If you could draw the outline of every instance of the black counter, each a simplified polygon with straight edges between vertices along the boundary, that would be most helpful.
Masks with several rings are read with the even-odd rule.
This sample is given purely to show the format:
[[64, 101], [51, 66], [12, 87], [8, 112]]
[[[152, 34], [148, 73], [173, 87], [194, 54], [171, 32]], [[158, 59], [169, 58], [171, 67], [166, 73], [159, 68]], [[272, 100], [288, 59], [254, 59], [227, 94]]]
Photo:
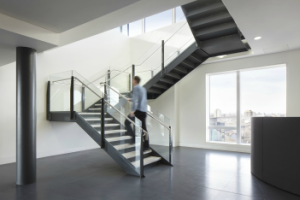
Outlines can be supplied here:
[[276, 187], [300, 196], [300, 117], [252, 117], [251, 130], [252, 137], [251, 142], [251, 170], [253, 175], [265, 182]]

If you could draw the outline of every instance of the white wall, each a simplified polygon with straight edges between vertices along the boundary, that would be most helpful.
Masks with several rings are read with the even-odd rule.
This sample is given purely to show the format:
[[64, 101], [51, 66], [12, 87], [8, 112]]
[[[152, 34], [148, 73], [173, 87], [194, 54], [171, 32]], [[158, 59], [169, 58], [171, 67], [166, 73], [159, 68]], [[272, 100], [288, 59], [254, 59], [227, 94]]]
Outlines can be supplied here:
[[[125, 62], [130, 63], [130, 39], [120, 33], [116, 30], [112, 30], [72, 44], [45, 52], [37, 54], [37, 156], [41, 157], [72, 152], [99, 147], [76, 123], [50, 122], [46, 120], [46, 88], [49, 75], [70, 70], [74, 70], [83, 76], [88, 78], [98, 71], [106, 71], [110, 65], [118, 65]], [[7, 65], [0, 67], [0, 92], [2, 95], [0, 99], [0, 164], [10, 163], [15, 161], [16, 147], [16, 80], [15, 62]]]
[[[300, 50], [291, 51], [247, 58], [201, 65], [174, 86], [179, 88], [173, 91], [173, 89], [160, 96], [157, 100], [154, 101], [150, 104], [157, 106], [165, 113], [170, 113], [169, 115], [175, 112], [178, 112], [175, 121], [175, 125], [179, 126], [177, 129], [179, 140], [179, 145], [182, 146], [213, 149], [246, 152], [250, 152], [250, 146], [234, 145], [207, 143], [206, 140], [206, 74], [220, 72], [242, 69], [260, 67], [286, 63], [287, 67], [287, 105], [286, 112], [287, 116], [300, 116], [300, 77]], [[177, 102], [175, 108], [171, 109], [170, 102]]]

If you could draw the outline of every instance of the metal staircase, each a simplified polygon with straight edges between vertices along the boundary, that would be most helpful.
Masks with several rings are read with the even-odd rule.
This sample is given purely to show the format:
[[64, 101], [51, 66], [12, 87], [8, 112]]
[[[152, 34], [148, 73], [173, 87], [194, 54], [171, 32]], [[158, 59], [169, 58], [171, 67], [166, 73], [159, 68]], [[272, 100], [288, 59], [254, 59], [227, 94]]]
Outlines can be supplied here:
[[248, 51], [250, 47], [242, 41], [245, 39], [230, 14], [221, 0], [199, 0], [182, 6], [182, 9], [186, 17], [187, 21], [195, 39], [195, 42], [182, 53], [166, 66], [162, 72], [157, 74], [143, 86], [147, 89], [148, 99], [155, 99], [158, 97], [188, 74], [192, 72], [195, 68], [200, 66], [204, 61], [210, 57]]
[[[120, 104], [113, 102], [106, 92], [102, 92], [90, 84], [79, 75], [72, 71], [69, 78], [63, 78], [59, 75], [50, 76], [50, 81], [48, 81], [47, 100], [47, 120], [51, 121], [70, 122], [75, 122], [104, 150], [129, 174], [140, 177], [144, 177], [144, 167], [153, 164], [160, 163], [168, 165], [172, 165], [172, 147], [171, 132], [165, 137], [169, 140], [163, 144], [153, 145], [150, 144], [150, 149], [144, 150], [143, 145], [144, 136], [148, 134], [146, 131], [142, 130], [140, 120], [131, 121], [126, 115], [130, 112], [126, 108], [130, 107], [124, 103]], [[135, 143], [132, 143], [131, 136], [127, 135], [127, 131], [124, 126], [124, 121], [127, 119], [135, 130]], [[159, 128], [150, 128], [161, 126], [160, 121], [151, 116], [152, 122], [147, 122], [153, 125], [148, 128], [154, 133], [151, 135], [155, 136], [155, 130], [159, 130]], [[81, 99], [80, 103], [75, 104], [75, 91], [81, 91]], [[60, 107], [64, 104], [68, 104], [66, 112]], [[70, 97], [68, 102], [63, 99], [66, 95]], [[166, 152], [166, 155], [159, 155]], [[170, 128], [162, 123], [166, 128]]]

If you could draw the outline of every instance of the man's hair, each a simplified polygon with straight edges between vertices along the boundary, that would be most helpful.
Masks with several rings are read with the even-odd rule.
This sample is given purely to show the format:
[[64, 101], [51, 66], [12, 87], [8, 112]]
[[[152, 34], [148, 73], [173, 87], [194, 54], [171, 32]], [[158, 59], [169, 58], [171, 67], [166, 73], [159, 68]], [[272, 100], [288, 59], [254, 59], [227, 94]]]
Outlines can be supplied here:
[[138, 84], [139, 84], [141, 80], [139, 76], [135, 76], [134, 79], [137, 83]]

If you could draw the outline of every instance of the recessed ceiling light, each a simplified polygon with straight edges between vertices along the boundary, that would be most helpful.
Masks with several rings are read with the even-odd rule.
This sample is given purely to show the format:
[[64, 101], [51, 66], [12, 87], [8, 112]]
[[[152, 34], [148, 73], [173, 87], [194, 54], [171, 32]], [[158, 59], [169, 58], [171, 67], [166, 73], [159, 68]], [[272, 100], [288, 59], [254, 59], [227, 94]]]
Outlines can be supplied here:
[[223, 58], [227, 55], [220, 55], [222, 56], [218, 56], [219, 58]]
[[255, 40], [259, 40], [263, 37], [260, 36], [258, 36], [253, 39]]

